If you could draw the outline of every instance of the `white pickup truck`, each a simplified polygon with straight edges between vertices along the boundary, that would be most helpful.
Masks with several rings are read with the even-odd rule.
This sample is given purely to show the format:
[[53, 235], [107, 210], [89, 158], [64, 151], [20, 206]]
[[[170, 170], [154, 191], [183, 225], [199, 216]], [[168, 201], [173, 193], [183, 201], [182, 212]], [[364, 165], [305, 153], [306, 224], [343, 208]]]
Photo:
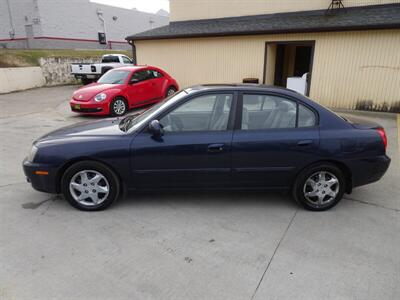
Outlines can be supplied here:
[[92, 63], [75, 63], [71, 64], [71, 73], [76, 78], [81, 80], [83, 84], [87, 84], [96, 80], [109, 70], [115, 68], [134, 64], [130, 58], [125, 55], [119, 54], [107, 54], [102, 56], [100, 63], [90, 64]]

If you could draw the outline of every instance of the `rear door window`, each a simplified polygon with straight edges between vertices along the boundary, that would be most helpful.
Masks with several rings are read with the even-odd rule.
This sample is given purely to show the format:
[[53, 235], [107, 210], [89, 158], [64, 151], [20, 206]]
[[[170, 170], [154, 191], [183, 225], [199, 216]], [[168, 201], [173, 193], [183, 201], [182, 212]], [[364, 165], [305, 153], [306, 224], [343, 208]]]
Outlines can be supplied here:
[[315, 113], [308, 108], [303, 105], [300, 104], [299, 106], [298, 117], [298, 127], [310, 127], [315, 126], [316, 122], [316, 120]]
[[251, 130], [272, 129], [285, 128], [308, 127], [316, 126], [316, 115], [312, 110], [301, 104], [283, 97], [273, 95], [251, 94], [243, 94], [242, 120], [241, 125], [241, 130]]
[[119, 62], [119, 57], [117, 56], [109, 55], [102, 57], [102, 63], [119, 63], [120, 61]]

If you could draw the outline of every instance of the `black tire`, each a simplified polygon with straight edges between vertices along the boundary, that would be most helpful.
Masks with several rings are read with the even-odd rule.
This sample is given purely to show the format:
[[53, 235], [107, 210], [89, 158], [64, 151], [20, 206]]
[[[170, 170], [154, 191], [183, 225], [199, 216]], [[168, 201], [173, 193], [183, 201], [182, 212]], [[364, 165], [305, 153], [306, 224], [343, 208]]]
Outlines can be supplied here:
[[107, 67], [109, 68], [105, 67], [107, 68], [102, 68], [101, 73], [103, 75], [110, 70], [112, 70], [112, 68]]
[[[293, 188], [293, 195], [296, 201], [308, 210], [317, 211], [322, 211], [327, 210], [335, 206], [342, 198], [346, 189], [346, 182], [342, 171], [335, 165], [327, 163], [322, 163], [313, 165], [303, 170], [296, 178]], [[319, 176], [319, 174], [325, 174], [323, 176], [326, 180], [322, 180]], [[338, 184], [332, 184], [336, 180]], [[321, 201], [321, 197], [325, 197]], [[336, 197], [333, 197], [334, 193]]]
[[89, 84], [93, 82], [93, 80], [86, 78], [82, 78], [81, 81], [83, 85], [85, 85]]
[[168, 88], [166, 93], [165, 97], [168, 97], [176, 93], [176, 91], [177, 91], [175, 87], [172, 86]]
[[[122, 116], [127, 113], [128, 109], [128, 105], [126, 99], [125, 99], [122, 97], [116, 97], [110, 104], [110, 109], [109, 107], [110, 115], [115, 117]], [[125, 107], [123, 112], [119, 111], [116, 106], [119, 106], [115, 104], [117, 103], [120, 104], [124, 103]]]
[[[118, 178], [112, 170], [103, 164], [95, 161], [82, 161], [74, 164], [67, 169], [64, 173], [61, 180], [61, 191], [67, 201], [74, 207], [80, 210], [87, 211], [96, 211], [103, 210], [110, 206], [118, 197], [120, 193], [120, 183]], [[108, 185], [108, 194], [98, 194], [102, 198], [97, 205], [94, 201], [93, 202], [89, 193], [87, 199], [80, 202], [74, 198], [81, 192], [73, 191], [71, 193], [70, 183], [75, 178], [79, 178], [78, 172], [87, 172], [95, 174], [97, 173], [104, 176], [105, 180], [101, 179], [103, 183], [101, 181], [97, 184], [106, 186]], [[89, 187], [84, 187], [82, 188], [90, 190], [90, 184]], [[81, 191], [85, 196], [84, 192], [88, 193], [88, 191]], [[105, 181], [107, 184], [103, 184]]]

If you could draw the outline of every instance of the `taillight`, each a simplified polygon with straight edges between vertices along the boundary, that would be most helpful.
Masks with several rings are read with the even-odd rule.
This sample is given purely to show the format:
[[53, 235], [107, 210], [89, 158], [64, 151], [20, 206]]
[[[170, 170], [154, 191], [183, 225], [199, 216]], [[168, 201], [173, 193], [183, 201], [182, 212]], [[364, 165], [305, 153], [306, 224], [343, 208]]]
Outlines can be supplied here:
[[382, 141], [384, 145], [385, 151], [387, 147], [387, 145], [388, 143], [386, 134], [384, 129], [382, 128], [378, 128], [377, 131], [378, 132], [382, 139]]

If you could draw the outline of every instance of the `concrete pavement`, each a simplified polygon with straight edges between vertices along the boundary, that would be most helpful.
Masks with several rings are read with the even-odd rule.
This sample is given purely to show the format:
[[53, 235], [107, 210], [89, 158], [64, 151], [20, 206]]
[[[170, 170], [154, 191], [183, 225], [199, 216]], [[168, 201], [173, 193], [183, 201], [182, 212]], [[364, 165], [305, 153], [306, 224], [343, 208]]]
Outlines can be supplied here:
[[20, 163], [30, 148], [31, 142], [39, 136], [53, 129], [88, 118], [76, 116], [69, 111], [67, 101], [75, 87], [45, 88], [0, 96], [0, 169], [3, 175], [0, 179], [0, 299], [249, 299], [400, 299], [400, 193], [398, 186], [400, 175], [397, 122], [396, 116], [366, 115], [385, 126], [389, 139], [388, 153], [393, 160], [389, 171], [380, 182], [357, 189], [330, 211], [318, 213], [306, 211], [298, 207], [288, 195], [278, 193], [242, 192], [136, 194], [130, 195], [103, 212], [87, 213], [73, 209], [60, 197], [36, 192], [25, 182]]

